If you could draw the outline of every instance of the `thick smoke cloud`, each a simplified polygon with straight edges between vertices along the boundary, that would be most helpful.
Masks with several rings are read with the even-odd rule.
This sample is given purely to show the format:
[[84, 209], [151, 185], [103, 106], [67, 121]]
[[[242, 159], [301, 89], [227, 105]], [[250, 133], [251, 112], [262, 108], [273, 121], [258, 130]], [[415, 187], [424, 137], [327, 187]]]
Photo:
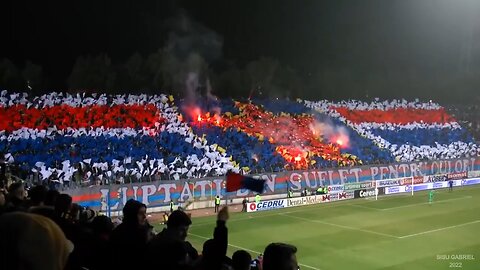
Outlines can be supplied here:
[[176, 65], [164, 67], [174, 69], [169, 73], [174, 75], [175, 84], [184, 90], [184, 97], [187, 103], [195, 102], [201, 96], [205, 96], [209, 99], [216, 99], [212, 92], [213, 92], [209, 79], [208, 72], [208, 64], [222, 57], [223, 38], [215, 32], [191, 18], [184, 10], [180, 10], [176, 15], [165, 22], [169, 30], [168, 39], [163, 49], [164, 55], [173, 61]]

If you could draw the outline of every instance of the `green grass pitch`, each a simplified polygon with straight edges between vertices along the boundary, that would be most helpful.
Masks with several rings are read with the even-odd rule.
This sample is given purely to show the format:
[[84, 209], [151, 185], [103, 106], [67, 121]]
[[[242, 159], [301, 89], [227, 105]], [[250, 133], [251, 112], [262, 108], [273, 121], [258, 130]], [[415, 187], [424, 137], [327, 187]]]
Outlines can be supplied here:
[[[409, 195], [383, 196], [377, 201], [370, 199], [360, 199], [253, 213], [233, 213], [227, 225], [229, 229], [229, 256], [237, 249], [247, 250], [254, 256], [263, 251], [266, 245], [271, 242], [286, 242], [298, 247], [297, 257], [302, 269], [319, 269], [323, 270], [340, 269], [387, 269], [391, 270], [396, 269], [480, 269], [480, 186], [455, 188], [450, 194], [447, 189], [437, 190], [433, 204], [428, 204], [428, 192], [416, 192], [413, 197]], [[212, 237], [216, 217], [194, 218], [188, 239], [200, 252], [204, 240]]]

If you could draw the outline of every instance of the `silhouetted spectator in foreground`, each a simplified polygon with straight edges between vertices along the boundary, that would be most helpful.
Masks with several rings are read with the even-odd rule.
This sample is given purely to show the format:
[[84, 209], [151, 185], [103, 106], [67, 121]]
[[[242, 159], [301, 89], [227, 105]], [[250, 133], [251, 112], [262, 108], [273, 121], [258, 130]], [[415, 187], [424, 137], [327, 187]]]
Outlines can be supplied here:
[[243, 250], [239, 250], [235, 252], [232, 257], [232, 265], [234, 270], [250, 270], [250, 267], [252, 259], [251, 255], [247, 252]]
[[43, 207], [46, 197], [47, 192], [47, 188], [42, 185], [38, 185], [33, 187], [28, 191], [28, 196], [29, 200], [28, 203], [29, 209], [27, 210], [31, 211], [34, 208], [39, 207]]
[[91, 234], [89, 238], [89, 242], [88, 249], [84, 251], [83, 262], [84, 262], [84, 266], [90, 270], [97, 270], [109, 269], [110, 260], [106, 259], [106, 254], [108, 254], [109, 242], [110, 237], [113, 230], [114, 226], [110, 218], [106, 216], [95, 216], [93, 220], [90, 225], [91, 230]]
[[55, 220], [54, 204], [46, 205], [47, 196], [54, 194], [56, 198], [58, 195], [58, 191], [54, 191], [48, 190], [45, 186], [39, 185], [30, 189], [28, 193], [29, 199], [29, 205], [28, 212], [41, 215], [49, 218]]
[[282, 243], [270, 243], [266, 248], [264, 252], [262, 268], [264, 270], [297, 270], [299, 269], [296, 256], [297, 248], [291, 245]]
[[4, 191], [2, 190], [0, 190], [0, 217], [5, 211], [6, 199], [6, 195]]
[[224, 206], [218, 213], [217, 218], [217, 225], [214, 230], [214, 239], [209, 239], [204, 243], [203, 248], [202, 255], [198, 264], [195, 269], [200, 270], [220, 270], [229, 269], [228, 266], [231, 265], [231, 259], [226, 256], [228, 244], [228, 230], [226, 226], [226, 222], [229, 218], [228, 207]]
[[60, 194], [57, 190], [51, 189], [49, 189], [46, 194], [45, 200], [44, 203], [45, 206], [49, 206], [54, 207], [57, 199]]
[[[167, 261], [169, 256], [168, 246], [172, 245], [181, 246], [177, 243], [182, 243], [183, 247], [178, 249], [181, 250], [185, 249], [188, 255], [186, 259], [189, 262], [198, 259], [198, 252], [186, 239], [188, 232], [189, 227], [192, 222], [188, 215], [184, 212], [179, 210], [174, 210], [170, 215], [167, 222], [167, 227], [165, 228], [153, 238], [149, 244], [148, 250], [148, 254], [147, 258], [153, 256], [161, 261]], [[180, 255], [177, 257], [181, 257]]]
[[146, 246], [148, 239], [148, 232], [149, 228], [146, 217], [146, 205], [130, 198], [123, 208], [123, 219], [121, 224], [113, 230], [110, 240], [110, 250], [112, 253], [112, 260], [109, 268], [114, 269], [141, 269], [140, 266], [146, 250]]
[[7, 213], [0, 217], [0, 269], [44, 270], [64, 270], [69, 256], [73, 249], [73, 244], [67, 240], [61, 229], [51, 220], [42, 216], [28, 213], [17, 212], [13, 213]]

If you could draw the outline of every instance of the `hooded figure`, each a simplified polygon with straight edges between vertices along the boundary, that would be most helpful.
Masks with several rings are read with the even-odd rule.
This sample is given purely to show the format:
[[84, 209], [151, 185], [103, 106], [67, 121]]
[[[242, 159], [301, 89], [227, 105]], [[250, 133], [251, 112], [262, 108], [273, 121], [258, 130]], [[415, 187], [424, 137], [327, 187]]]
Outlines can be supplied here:
[[[165, 265], [165, 268], [172, 269], [183, 263], [186, 264], [197, 259], [198, 255], [197, 251], [186, 239], [189, 227], [192, 223], [190, 217], [185, 212], [176, 209], [169, 217], [167, 223], [167, 228], [165, 228], [153, 238], [148, 247], [148, 257], [153, 257], [160, 261], [165, 262], [173, 258], [177, 258], [177, 261], [172, 263], [178, 263], [175, 267], [172, 265]], [[170, 249], [171, 246], [176, 246], [180, 248], [174, 250]]]
[[123, 220], [121, 224], [113, 230], [110, 240], [110, 249], [112, 253], [112, 269], [140, 269], [140, 264], [142, 263], [148, 239], [149, 226], [146, 219], [146, 205], [130, 198], [123, 208]]
[[73, 245], [66, 237], [58, 225], [48, 218], [38, 215], [27, 213], [16, 212], [3, 215], [0, 219], [0, 269], [47, 270], [63, 270], [66, 266], [69, 255], [73, 250]]
[[81, 260], [84, 267], [90, 270], [97, 270], [110, 269], [109, 265], [110, 261], [105, 259], [105, 251], [109, 249], [109, 241], [111, 233], [114, 227], [113, 223], [109, 217], [100, 215], [93, 218], [93, 221], [89, 224], [91, 229], [91, 234], [89, 234], [87, 240], [88, 244], [82, 255]]

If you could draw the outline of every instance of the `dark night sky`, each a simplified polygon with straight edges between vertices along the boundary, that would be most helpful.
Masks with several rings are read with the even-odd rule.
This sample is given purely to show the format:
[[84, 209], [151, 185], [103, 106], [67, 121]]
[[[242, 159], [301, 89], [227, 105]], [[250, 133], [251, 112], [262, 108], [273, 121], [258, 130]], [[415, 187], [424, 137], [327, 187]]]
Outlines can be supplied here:
[[216, 33], [223, 39], [222, 57], [242, 65], [263, 56], [277, 59], [283, 64], [293, 66], [304, 79], [315, 75], [320, 70], [346, 70], [367, 76], [372, 73], [382, 75], [387, 82], [391, 74], [403, 73], [407, 76], [427, 77], [432, 78], [449, 74], [453, 77], [480, 71], [480, 17], [478, 1], [470, 0], [376, 0], [327, 1], [317, 0], [292, 0], [184, 1], [127, 1], [123, 0], [109, 1], [102, 0], [70, 1], [6, 0], [2, 4], [0, 58], [9, 58], [21, 67], [27, 59], [42, 66], [45, 74], [51, 81], [49, 86], [56, 89], [62, 89], [76, 59], [80, 55], [106, 53], [115, 61], [124, 61], [135, 52], [147, 55], [164, 46], [169, 36], [169, 18], [183, 11], [193, 20]]

